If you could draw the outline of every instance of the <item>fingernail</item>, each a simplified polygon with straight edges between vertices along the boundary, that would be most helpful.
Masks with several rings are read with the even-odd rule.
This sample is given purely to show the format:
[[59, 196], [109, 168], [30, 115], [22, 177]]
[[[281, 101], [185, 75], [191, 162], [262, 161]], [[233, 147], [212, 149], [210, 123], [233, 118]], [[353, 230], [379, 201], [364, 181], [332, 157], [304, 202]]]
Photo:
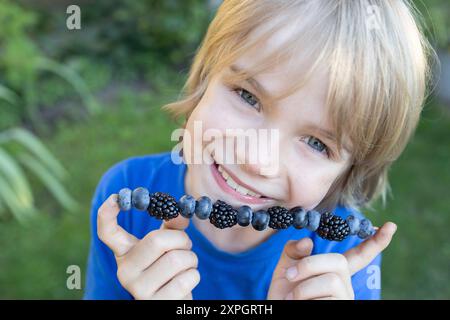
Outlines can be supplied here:
[[293, 300], [293, 293], [291, 292], [286, 296], [285, 300]]
[[286, 272], [286, 276], [288, 280], [293, 280], [297, 275], [297, 269], [295, 266], [293, 267], [288, 268]]
[[397, 224], [393, 223], [394, 225], [394, 234], [396, 232], [398, 227]]
[[119, 195], [115, 194], [111, 196], [110, 201], [110, 205], [113, 207], [117, 206], [118, 196]]

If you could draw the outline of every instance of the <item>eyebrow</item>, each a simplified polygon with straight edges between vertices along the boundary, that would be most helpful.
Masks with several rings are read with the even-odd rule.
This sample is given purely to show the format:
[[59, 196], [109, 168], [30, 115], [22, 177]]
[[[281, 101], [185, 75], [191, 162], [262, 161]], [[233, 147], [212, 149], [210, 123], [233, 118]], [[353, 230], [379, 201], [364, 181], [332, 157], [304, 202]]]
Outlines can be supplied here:
[[[263, 96], [270, 99], [271, 95], [269, 91], [259, 82], [254, 78], [252, 77], [250, 77], [245, 80], [245, 81], [251, 84], [253, 88], [257, 91]], [[232, 72], [237, 73], [245, 69], [235, 64], [234, 64], [230, 66], [230, 68]]]

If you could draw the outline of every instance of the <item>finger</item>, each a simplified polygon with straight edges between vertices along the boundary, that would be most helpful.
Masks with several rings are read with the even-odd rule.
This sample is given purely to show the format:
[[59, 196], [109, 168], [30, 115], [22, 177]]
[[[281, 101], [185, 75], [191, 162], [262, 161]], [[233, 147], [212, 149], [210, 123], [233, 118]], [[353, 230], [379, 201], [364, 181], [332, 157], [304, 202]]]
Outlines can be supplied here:
[[292, 291], [293, 299], [296, 300], [306, 300], [313, 299], [330, 297], [334, 297], [338, 299], [347, 299], [349, 298], [346, 287], [344, 283], [341, 278], [337, 274], [333, 273], [326, 273], [316, 277], [310, 278], [300, 282]]
[[179, 215], [175, 218], [167, 221], [165, 220], [164, 219], [161, 225], [160, 229], [167, 230], [167, 229], [178, 230], [183, 230], [187, 228], [191, 220], [180, 215]]
[[173, 250], [166, 253], [160, 258], [138, 278], [139, 283], [146, 286], [146, 295], [151, 296], [173, 278], [184, 271], [194, 268], [197, 268], [198, 264], [198, 259], [194, 252], [187, 250]]
[[138, 241], [138, 239], [123, 229], [117, 222], [117, 217], [120, 211], [120, 209], [117, 203], [117, 194], [111, 194], [100, 207], [97, 216], [97, 232], [99, 239], [103, 242], [113, 251], [116, 256], [121, 256], [128, 252]]
[[335, 273], [340, 276], [349, 294], [353, 294], [353, 290], [350, 275], [348, 263], [346, 257], [341, 254], [333, 253], [329, 253], [327, 254], [320, 254], [312, 256], [308, 256], [301, 259], [293, 266], [286, 270], [286, 277], [289, 281], [294, 282], [302, 281], [322, 274], [331, 273]]
[[316, 298], [311, 300], [338, 300], [337, 298], [333, 297], [323, 297], [321, 298]]
[[304, 238], [300, 240], [292, 240], [288, 241], [284, 248], [278, 263], [276, 267], [273, 275], [273, 279], [285, 278], [286, 270], [290, 267], [294, 266], [297, 261], [302, 258], [310, 255], [312, 251], [313, 245], [311, 238]]
[[181, 299], [182, 300], [193, 300], [193, 298], [192, 293], [189, 293], [188, 295]]
[[349, 266], [350, 274], [352, 275], [362, 269], [366, 266], [379, 254], [388, 246], [391, 241], [393, 236], [397, 229], [397, 226], [391, 222], [387, 222], [376, 232], [374, 236], [368, 239], [357, 246], [351, 249], [344, 253], [344, 255], [347, 259]]
[[289, 281], [294, 282], [301, 281], [309, 278], [315, 276], [326, 273], [335, 272], [340, 274], [343, 276], [348, 275], [348, 264], [347, 260], [343, 255], [335, 253], [329, 253], [327, 254], [320, 254], [312, 256], [308, 256], [301, 259], [292, 267], [288, 269], [286, 273], [286, 277]]
[[141, 272], [149, 267], [163, 255], [167, 252], [177, 249], [186, 250], [190, 250], [192, 247], [192, 242], [186, 232], [178, 230], [155, 230], [149, 233], [130, 250], [124, 258], [118, 260], [119, 267], [127, 271], [128, 278], [136, 278]]
[[200, 275], [197, 269], [190, 269], [183, 272], [175, 277], [158, 291], [156, 293], [153, 297], [155, 299], [180, 299], [185, 296], [192, 292], [195, 287], [200, 281]]
[[292, 260], [297, 260], [310, 255], [312, 251], [313, 245], [313, 241], [309, 238], [304, 238], [298, 241], [289, 241], [285, 247], [285, 251], [286, 257]]

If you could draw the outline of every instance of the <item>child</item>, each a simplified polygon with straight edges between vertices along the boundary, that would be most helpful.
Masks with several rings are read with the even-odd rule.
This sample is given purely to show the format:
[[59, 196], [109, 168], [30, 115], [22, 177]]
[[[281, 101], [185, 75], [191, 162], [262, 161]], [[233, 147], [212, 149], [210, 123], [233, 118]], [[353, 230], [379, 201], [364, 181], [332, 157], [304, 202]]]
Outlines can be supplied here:
[[[380, 252], [388, 247], [397, 225], [389, 222], [380, 227], [373, 237], [364, 241], [352, 235], [341, 242], [326, 241], [307, 229], [255, 230], [250, 227], [215, 228], [209, 221], [193, 217], [191, 221], [182, 217], [162, 222], [140, 211], [119, 212], [116, 195], [121, 188], [146, 187], [152, 192], [166, 192], [178, 199], [186, 193], [196, 198], [206, 195], [214, 200], [222, 199], [234, 207], [245, 205], [257, 210], [279, 205], [288, 208], [300, 206], [306, 210], [331, 211], [344, 219], [351, 214], [364, 218], [360, 211], [380, 197], [384, 200], [388, 188], [387, 171], [406, 146], [417, 124], [425, 95], [429, 67], [427, 56], [430, 48], [416, 24], [412, 8], [406, 1], [382, 0], [327, 1], [226, 0], [220, 7], [195, 57], [185, 88], [185, 99], [165, 106], [177, 116], [186, 116], [182, 161], [171, 152], [129, 158], [113, 166], [101, 178], [92, 201], [92, 234], [85, 299], [380, 299]], [[215, 129], [214, 142], [224, 142], [234, 137], [228, 129], [257, 130], [275, 130], [279, 137], [276, 149], [270, 148], [253, 163], [242, 149], [220, 148], [195, 132], [200, 122], [202, 133]], [[238, 159], [231, 164], [224, 159], [230, 155]], [[202, 162], [193, 161], [199, 155]], [[267, 165], [273, 170], [262, 170]]]

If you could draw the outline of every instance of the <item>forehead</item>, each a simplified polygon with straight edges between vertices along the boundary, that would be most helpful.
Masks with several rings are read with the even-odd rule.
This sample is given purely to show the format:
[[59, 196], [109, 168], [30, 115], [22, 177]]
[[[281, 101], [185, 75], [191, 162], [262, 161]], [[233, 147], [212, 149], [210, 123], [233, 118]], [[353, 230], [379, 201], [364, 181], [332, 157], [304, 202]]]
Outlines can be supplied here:
[[[330, 132], [334, 139], [341, 141], [345, 150], [352, 150], [352, 144], [345, 132], [341, 132], [342, 135], [338, 137], [335, 130], [334, 124], [339, 125], [330, 116], [331, 105], [327, 101], [330, 83], [329, 62], [326, 55], [321, 56], [320, 48], [314, 45], [310, 46], [308, 41], [299, 41], [293, 46], [288, 46], [293, 38], [298, 38], [294, 35], [295, 25], [290, 25], [279, 29], [266, 38], [261, 37], [262, 31], [250, 33], [251, 42], [260, 37], [259, 42], [252, 48], [242, 53], [228, 69], [229, 72], [235, 65], [240, 70], [251, 71], [262, 65], [269, 64], [269, 68], [257, 73], [252, 77], [269, 93], [270, 97], [282, 96], [282, 99], [273, 101], [275, 108], [286, 109], [293, 123], [300, 126], [306, 121], [313, 126]], [[277, 59], [266, 59], [274, 53]], [[289, 95], [282, 95], [294, 86], [294, 91], [288, 91]], [[286, 55], [284, 50], [287, 45], [290, 49]]]
[[[307, 42], [299, 41], [298, 33], [301, 27], [297, 21], [281, 27], [266, 37], [267, 31], [271, 28], [270, 24], [262, 25], [257, 29], [250, 33], [248, 41], [251, 43], [256, 42], [255, 46], [246, 51], [237, 58], [234, 64], [242, 70], [252, 70], [262, 65], [270, 65], [269, 69], [257, 74], [254, 78], [274, 97], [281, 96], [286, 90], [294, 85], [305, 81], [304, 85], [292, 95], [298, 95], [303, 99], [308, 97], [316, 101], [325, 101], [328, 90], [328, 80], [329, 76], [327, 67], [323, 62], [316, 66], [311, 74], [308, 74], [317, 59], [317, 54], [313, 53], [316, 50], [309, 47]], [[271, 54], [276, 54], [273, 60]], [[309, 94], [305, 96], [306, 91]]]
[[[262, 64], [270, 63], [271, 66], [267, 69], [253, 77], [267, 92], [272, 97], [281, 96], [287, 89], [305, 80], [304, 84], [290, 95], [276, 102], [280, 106], [292, 105], [298, 107], [305, 106], [315, 107], [318, 111], [324, 111], [327, 97], [329, 81], [329, 75], [328, 70], [324, 64], [319, 64], [309, 76], [305, 79], [306, 76], [315, 62], [315, 57], [308, 54], [309, 50], [303, 46], [299, 45], [286, 59], [286, 55], [281, 56], [275, 60], [267, 61], [267, 55], [273, 52], [282, 51], [288, 41], [292, 41], [293, 34], [295, 26], [289, 25], [278, 30], [269, 37], [263, 40], [253, 48], [240, 56], [233, 65], [240, 70], [252, 70]], [[262, 31], [255, 32], [250, 35], [252, 41], [259, 37]]]

